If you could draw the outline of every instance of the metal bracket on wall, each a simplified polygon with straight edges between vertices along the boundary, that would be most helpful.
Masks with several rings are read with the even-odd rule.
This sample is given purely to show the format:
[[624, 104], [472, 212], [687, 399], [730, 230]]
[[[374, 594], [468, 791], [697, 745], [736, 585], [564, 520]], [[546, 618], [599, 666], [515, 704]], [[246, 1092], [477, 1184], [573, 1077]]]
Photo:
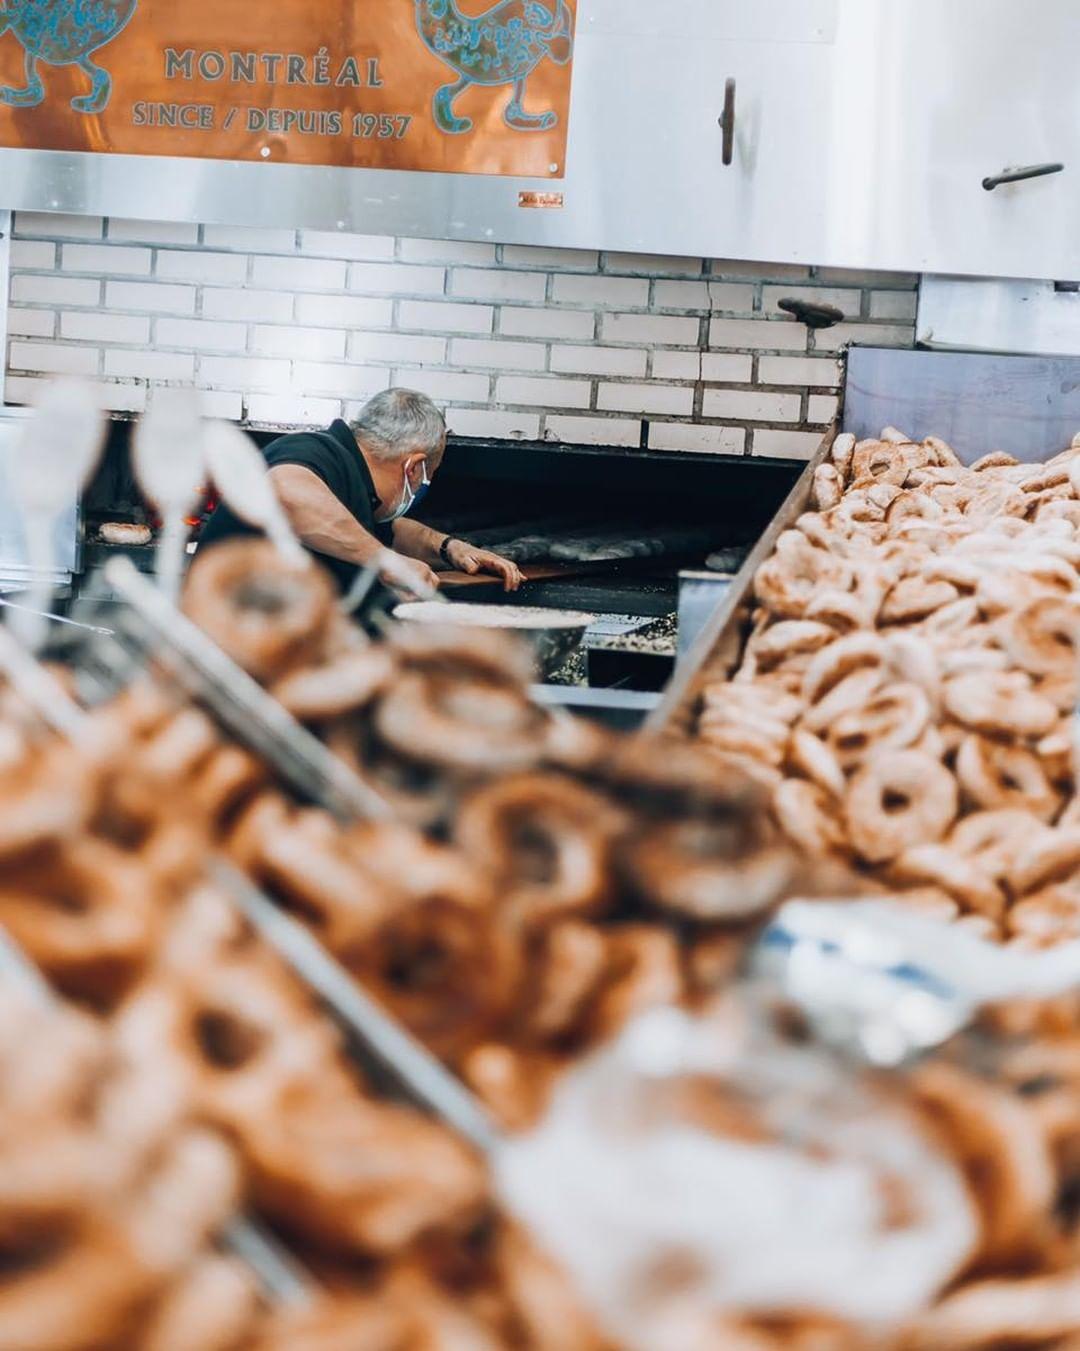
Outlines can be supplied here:
[[10, 244], [13, 213], [9, 211], [0, 211], [0, 407], [5, 403], [5, 384], [7, 365], [7, 329], [10, 289]]

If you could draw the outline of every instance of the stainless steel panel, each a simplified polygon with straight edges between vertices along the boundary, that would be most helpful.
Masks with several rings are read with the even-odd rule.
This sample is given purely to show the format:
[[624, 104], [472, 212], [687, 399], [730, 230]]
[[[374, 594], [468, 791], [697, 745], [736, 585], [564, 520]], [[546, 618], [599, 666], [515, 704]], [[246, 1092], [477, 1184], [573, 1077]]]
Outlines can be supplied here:
[[711, 571], [685, 570], [679, 573], [677, 660], [683, 660], [693, 648], [699, 636], [734, 581], [734, 576]]
[[[519, 192], [550, 190], [554, 181], [12, 151], [0, 152], [0, 202], [9, 207], [260, 225], [306, 225], [332, 229], [979, 275], [1080, 278], [1080, 87], [1073, 68], [1080, 45], [1080, 5], [1063, 0], [758, 0], [581, 0], [578, 32], [563, 209], [521, 209]], [[722, 167], [719, 117], [726, 77], [737, 79], [737, 135], [733, 166]], [[1007, 167], [1053, 160], [1065, 163], [1064, 173], [984, 191], [981, 180]]]
[[860, 438], [878, 435], [885, 425], [894, 425], [916, 439], [933, 434], [943, 437], [967, 463], [994, 449], [1004, 450], [1024, 461], [1042, 461], [1067, 446], [1080, 427], [1080, 359], [854, 348], [848, 354], [843, 426]]
[[921, 281], [916, 335], [919, 343], [937, 350], [962, 349], [1004, 353], [1080, 355], [1080, 292], [1056, 290], [1052, 281], [986, 279], [928, 276]]
[[[11, 457], [16, 454], [20, 422], [26, 414], [16, 410], [0, 408], [0, 582], [26, 583], [30, 577], [29, 560], [22, 514], [9, 484], [8, 467]], [[54, 528], [53, 547], [56, 568], [53, 574], [58, 581], [69, 580], [72, 573], [78, 570], [80, 559], [80, 538], [79, 505], [77, 497], [74, 493], [69, 505], [58, 517]]]

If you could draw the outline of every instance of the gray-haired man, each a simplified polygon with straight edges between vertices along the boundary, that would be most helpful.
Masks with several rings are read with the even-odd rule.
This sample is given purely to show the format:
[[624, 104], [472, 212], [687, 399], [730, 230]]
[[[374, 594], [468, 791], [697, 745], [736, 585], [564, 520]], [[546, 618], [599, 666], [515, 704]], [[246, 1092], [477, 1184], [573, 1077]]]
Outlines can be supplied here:
[[[436, 568], [454, 569], [473, 574], [484, 572], [500, 577], [506, 590], [516, 590], [524, 578], [513, 562], [406, 518], [406, 514], [421, 499], [442, 461], [447, 429], [442, 414], [425, 394], [398, 388], [374, 396], [351, 425], [339, 419], [325, 432], [301, 432], [280, 437], [265, 448], [271, 481], [296, 532], [307, 548], [333, 573], [342, 591], [347, 592], [358, 571], [378, 559], [384, 548], [392, 551], [380, 574], [391, 585], [421, 594], [437, 584]], [[218, 506], [203, 531], [201, 548], [252, 530], [224, 505]]]

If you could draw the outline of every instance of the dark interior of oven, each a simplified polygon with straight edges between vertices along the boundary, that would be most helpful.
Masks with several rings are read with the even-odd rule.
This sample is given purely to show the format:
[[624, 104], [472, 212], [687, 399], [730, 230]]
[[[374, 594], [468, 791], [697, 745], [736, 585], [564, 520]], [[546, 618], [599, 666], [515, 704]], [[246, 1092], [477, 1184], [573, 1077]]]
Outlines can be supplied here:
[[[418, 516], [428, 524], [514, 558], [530, 578], [519, 592], [507, 597], [495, 581], [462, 582], [453, 591], [454, 598], [489, 604], [512, 603], [582, 610], [599, 617], [616, 636], [601, 639], [604, 651], [623, 647], [619, 620], [662, 623], [678, 610], [680, 570], [714, 566], [732, 571], [775, 513], [801, 468], [797, 462], [702, 454], [451, 438], [442, 466]], [[134, 482], [128, 448], [132, 423], [114, 421], [101, 468], [84, 496], [85, 567], [89, 574], [119, 547], [149, 569], [153, 554], [150, 546], [115, 546], [102, 542], [100, 527], [108, 521], [156, 523]], [[641, 671], [623, 673], [630, 656], [596, 656], [589, 666], [591, 683], [630, 683], [637, 688], [662, 688], [674, 659], [674, 620], [670, 642], [634, 658]], [[255, 432], [260, 444], [273, 439], [273, 432]]]

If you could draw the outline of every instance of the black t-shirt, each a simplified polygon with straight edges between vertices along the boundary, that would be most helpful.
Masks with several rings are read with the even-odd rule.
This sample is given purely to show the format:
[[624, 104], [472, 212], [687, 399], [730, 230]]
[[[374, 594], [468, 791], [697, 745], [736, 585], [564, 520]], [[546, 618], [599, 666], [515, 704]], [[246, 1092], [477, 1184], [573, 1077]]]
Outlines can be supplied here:
[[[287, 464], [298, 465], [316, 474], [358, 522], [389, 548], [393, 543], [392, 526], [375, 524], [375, 513], [379, 505], [369, 470], [348, 424], [339, 419], [325, 432], [302, 432], [285, 435], [270, 443], [263, 452], [269, 467]], [[259, 533], [222, 503], [212, 514], [202, 533], [200, 547], [207, 547], [226, 539]], [[334, 576], [342, 593], [347, 592], [360, 569], [354, 564], [313, 551], [314, 555]]]

